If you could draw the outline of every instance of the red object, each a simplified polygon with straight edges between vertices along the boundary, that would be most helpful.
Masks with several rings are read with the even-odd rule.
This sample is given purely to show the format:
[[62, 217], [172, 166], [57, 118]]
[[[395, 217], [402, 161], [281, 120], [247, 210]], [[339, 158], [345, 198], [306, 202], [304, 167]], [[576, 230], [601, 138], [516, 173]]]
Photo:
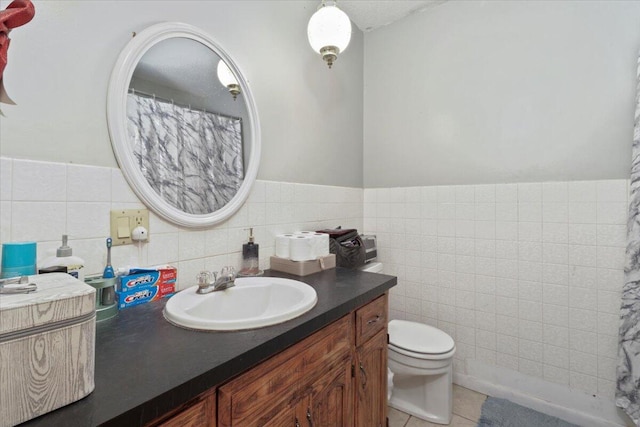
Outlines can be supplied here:
[[12, 29], [23, 25], [31, 21], [35, 14], [35, 8], [30, 0], [14, 0], [4, 11], [0, 11], [0, 82], [2, 79], [4, 70], [7, 64], [7, 54], [10, 41], [8, 34]]

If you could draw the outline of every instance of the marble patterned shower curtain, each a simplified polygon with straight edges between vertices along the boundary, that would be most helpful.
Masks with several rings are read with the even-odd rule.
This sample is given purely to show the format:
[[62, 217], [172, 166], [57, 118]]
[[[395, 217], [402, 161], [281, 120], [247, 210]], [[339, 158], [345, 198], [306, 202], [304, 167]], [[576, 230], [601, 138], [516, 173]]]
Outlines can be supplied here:
[[636, 105], [632, 154], [630, 200], [628, 226], [628, 242], [626, 251], [625, 282], [622, 295], [621, 312], [621, 321], [619, 343], [619, 359], [617, 371], [616, 405], [623, 409], [631, 418], [638, 427], [640, 427], [640, 58], [638, 59]]
[[205, 214], [213, 212], [225, 206], [237, 192], [244, 179], [244, 172], [241, 119], [188, 108], [137, 94], [128, 94], [127, 103], [127, 128], [134, 153], [141, 171], [152, 188], [166, 201], [173, 206], [185, 212], [193, 214]]

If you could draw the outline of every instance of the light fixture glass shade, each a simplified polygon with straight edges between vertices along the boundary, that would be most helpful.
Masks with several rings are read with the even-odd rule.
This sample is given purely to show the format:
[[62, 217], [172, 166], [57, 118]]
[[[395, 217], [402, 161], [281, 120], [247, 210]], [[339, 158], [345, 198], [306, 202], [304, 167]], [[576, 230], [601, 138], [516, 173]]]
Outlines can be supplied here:
[[223, 60], [220, 60], [217, 67], [217, 75], [219, 80], [223, 86], [227, 87], [230, 85], [239, 85], [235, 77], [229, 68]]
[[224, 61], [220, 60], [217, 67], [217, 75], [219, 80], [223, 86], [227, 87], [232, 96], [234, 101], [238, 98], [237, 97], [241, 92], [240, 87], [235, 77], [232, 72]]
[[[323, 55], [323, 58], [328, 62], [330, 67], [338, 54], [345, 51], [350, 41], [351, 35], [351, 22], [347, 14], [337, 7], [334, 2], [329, 1], [323, 4], [314, 14], [310, 19], [308, 26], [308, 37], [311, 47], [317, 52]], [[331, 52], [331, 58], [326, 57], [327, 51]]]

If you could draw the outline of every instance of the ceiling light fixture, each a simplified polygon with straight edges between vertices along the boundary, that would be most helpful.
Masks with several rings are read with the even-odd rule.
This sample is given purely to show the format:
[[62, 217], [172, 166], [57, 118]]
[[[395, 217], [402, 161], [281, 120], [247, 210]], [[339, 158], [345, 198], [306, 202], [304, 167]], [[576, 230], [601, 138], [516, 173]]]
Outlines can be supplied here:
[[238, 82], [232, 72], [223, 60], [220, 60], [217, 67], [217, 74], [218, 78], [222, 85], [226, 87], [229, 91], [233, 97], [234, 101], [238, 98], [237, 97], [241, 92]]
[[339, 53], [344, 52], [350, 42], [351, 34], [351, 22], [347, 14], [337, 7], [335, 0], [322, 0], [321, 4], [308, 23], [308, 39], [311, 46], [315, 51], [319, 53], [330, 68], [336, 60]]

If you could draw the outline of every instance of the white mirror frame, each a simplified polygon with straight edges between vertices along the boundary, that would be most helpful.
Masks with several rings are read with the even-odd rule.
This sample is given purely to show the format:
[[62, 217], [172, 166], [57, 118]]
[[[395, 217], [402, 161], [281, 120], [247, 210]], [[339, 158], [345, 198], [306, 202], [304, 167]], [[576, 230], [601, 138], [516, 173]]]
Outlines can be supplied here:
[[[238, 66], [226, 52], [208, 35], [196, 27], [183, 23], [167, 22], [151, 26], [138, 33], [125, 47], [120, 54], [111, 74], [107, 97], [107, 119], [110, 136], [116, 159], [125, 178], [134, 192], [148, 208], [161, 217], [177, 225], [192, 228], [202, 228], [222, 222], [234, 214], [244, 203], [256, 178], [259, 165], [261, 146], [261, 136], [257, 108], [248, 84]], [[244, 141], [250, 149], [249, 159], [243, 182], [235, 196], [222, 208], [212, 213], [199, 215], [184, 212], [167, 203], [160, 195], [155, 192], [137, 166], [127, 132], [126, 105], [128, 88], [135, 68], [142, 56], [154, 45], [164, 40], [175, 37], [188, 38], [201, 43], [209, 48], [225, 61], [236, 77], [241, 88], [242, 96], [246, 102], [250, 128], [252, 137]], [[217, 78], [213, 69], [212, 78]]]

